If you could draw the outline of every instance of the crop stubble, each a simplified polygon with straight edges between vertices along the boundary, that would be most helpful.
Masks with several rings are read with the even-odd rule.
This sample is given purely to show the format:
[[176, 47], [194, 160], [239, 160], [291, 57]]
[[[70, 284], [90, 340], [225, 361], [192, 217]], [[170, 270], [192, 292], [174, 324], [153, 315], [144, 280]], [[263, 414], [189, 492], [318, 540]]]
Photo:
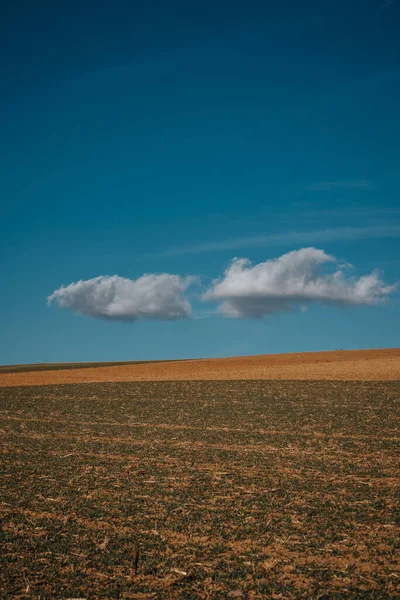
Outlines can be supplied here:
[[2, 532], [1, 549], [1, 582], [4, 598], [300, 598], [395, 598], [400, 580], [396, 558], [398, 534], [396, 494], [398, 490], [396, 408], [400, 395], [400, 382], [204, 381], [113, 383], [4, 388], [0, 389], [2, 462], [1, 491]]

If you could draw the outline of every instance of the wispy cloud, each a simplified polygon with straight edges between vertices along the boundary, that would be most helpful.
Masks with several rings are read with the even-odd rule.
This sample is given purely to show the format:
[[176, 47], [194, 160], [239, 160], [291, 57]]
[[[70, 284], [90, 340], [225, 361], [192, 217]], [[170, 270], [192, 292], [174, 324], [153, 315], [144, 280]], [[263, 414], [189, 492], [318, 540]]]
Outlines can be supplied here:
[[314, 191], [329, 191], [339, 189], [348, 189], [365, 190], [369, 190], [376, 189], [377, 186], [373, 184], [370, 180], [364, 179], [354, 179], [352, 180], [344, 180], [328, 181], [314, 182], [305, 187], [306, 189]]
[[321, 207], [318, 209], [302, 211], [304, 216], [311, 217], [322, 217], [320, 216], [328, 217], [349, 218], [354, 217], [371, 219], [400, 216], [400, 207], [386, 207], [382, 208], [359, 206], [338, 206], [340, 207], [328, 208]]
[[211, 318], [218, 316], [218, 312], [215, 310], [201, 310], [197, 309], [193, 314], [192, 319], [195, 320], [199, 320]]
[[[203, 296], [203, 300], [216, 300], [221, 302], [218, 310], [224, 316], [237, 318], [258, 317], [274, 313], [291, 310], [295, 307], [301, 308], [314, 303], [341, 306], [375, 305], [382, 302], [397, 286], [388, 286], [380, 279], [377, 271], [359, 278], [346, 275], [344, 270], [352, 266], [340, 264], [334, 256], [326, 254], [323, 250], [311, 247], [289, 252], [276, 259], [253, 265], [246, 259], [234, 259], [220, 279], [215, 280]], [[331, 265], [334, 272], [326, 273], [325, 267]]]
[[334, 228], [329, 228], [320, 230], [300, 232], [290, 232], [260, 236], [239, 237], [228, 240], [201, 243], [178, 248], [174, 248], [158, 253], [151, 255], [158, 257], [169, 257], [182, 255], [207, 253], [241, 249], [241, 248], [262, 247], [270, 247], [282, 245], [313, 244], [336, 241], [345, 241], [378, 238], [383, 238], [400, 237], [400, 225], [394, 225], [392, 226], [350, 227]]
[[135, 280], [115, 276], [101, 276], [88, 280], [83, 280], [61, 287], [53, 292], [48, 298], [48, 305], [55, 301], [59, 307], [71, 309], [77, 314], [106, 319], [132, 321], [145, 318], [163, 320], [175, 320], [189, 318], [191, 310], [191, 305], [184, 296], [185, 291], [195, 278], [168, 274], [147, 274]]

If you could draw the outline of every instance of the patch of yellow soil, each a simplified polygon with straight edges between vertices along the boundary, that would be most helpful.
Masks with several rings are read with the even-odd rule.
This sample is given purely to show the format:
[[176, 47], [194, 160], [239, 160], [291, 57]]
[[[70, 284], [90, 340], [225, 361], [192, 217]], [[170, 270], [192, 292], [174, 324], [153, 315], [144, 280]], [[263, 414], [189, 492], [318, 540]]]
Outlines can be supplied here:
[[183, 380], [260, 380], [271, 379], [294, 380], [400, 380], [400, 348], [390, 349], [301, 353], [251, 356], [216, 359], [203, 359], [186, 361], [145, 363], [101, 367], [101, 362], [98, 367], [91, 368], [5, 373], [0, 373], [0, 386], [21, 386], [95, 382], [140, 381]]

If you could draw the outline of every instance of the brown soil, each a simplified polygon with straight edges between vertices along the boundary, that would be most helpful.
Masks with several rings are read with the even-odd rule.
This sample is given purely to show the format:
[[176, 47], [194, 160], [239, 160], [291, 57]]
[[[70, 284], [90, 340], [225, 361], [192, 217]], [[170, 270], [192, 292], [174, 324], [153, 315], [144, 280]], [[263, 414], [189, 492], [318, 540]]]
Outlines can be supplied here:
[[260, 381], [202, 381], [106, 382], [78, 385], [0, 388], [0, 596], [2, 600], [130, 599], [177, 600], [311, 600], [379, 600], [400, 598], [398, 493], [400, 480], [398, 432], [400, 381]]
[[390, 349], [283, 354], [196, 360], [130, 364], [114, 366], [99, 366], [85, 369], [69, 368], [59, 370], [0, 373], [0, 387], [99, 382], [136, 381], [199, 380], [264, 380], [271, 379], [294, 380], [400, 380], [400, 348]]

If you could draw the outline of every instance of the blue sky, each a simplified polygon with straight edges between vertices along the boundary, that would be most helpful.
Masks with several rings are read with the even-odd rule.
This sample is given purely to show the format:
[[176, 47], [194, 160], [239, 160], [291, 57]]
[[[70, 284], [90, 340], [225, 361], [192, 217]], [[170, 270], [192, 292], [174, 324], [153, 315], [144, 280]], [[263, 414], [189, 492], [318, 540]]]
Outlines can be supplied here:
[[[171, 358], [399, 346], [400, 297], [396, 289], [385, 295], [385, 302], [351, 306], [336, 301], [308, 302], [307, 297], [257, 318], [221, 314], [224, 290], [210, 300], [201, 299], [237, 256], [255, 265], [310, 246], [338, 259], [355, 267], [344, 271], [348, 282], [380, 269], [380, 278], [387, 287], [400, 281], [400, 115], [400, 1], [301, 2], [151, 2], [40, 2], [3, 3], [0, 32], [5, 45], [1, 102], [2, 210], [0, 220], [1, 292], [0, 299], [0, 363]], [[172, 321], [141, 317], [131, 320], [79, 315], [45, 299], [61, 286], [106, 275], [136, 280], [146, 273], [198, 277], [184, 294], [192, 308], [191, 317]], [[275, 293], [278, 279], [271, 279], [267, 293]]]

